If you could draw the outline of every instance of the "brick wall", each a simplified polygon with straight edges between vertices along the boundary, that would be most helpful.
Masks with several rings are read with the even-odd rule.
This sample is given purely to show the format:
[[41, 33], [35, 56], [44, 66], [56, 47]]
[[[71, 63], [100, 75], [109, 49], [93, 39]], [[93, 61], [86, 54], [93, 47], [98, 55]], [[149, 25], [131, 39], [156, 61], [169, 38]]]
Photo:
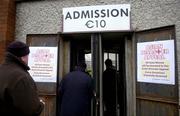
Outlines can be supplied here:
[[6, 47], [10, 42], [14, 40], [15, 24], [15, 19], [16, 11], [15, 4], [14, 0], [0, 0], [0, 61], [1, 63], [4, 57], [4, 51]]

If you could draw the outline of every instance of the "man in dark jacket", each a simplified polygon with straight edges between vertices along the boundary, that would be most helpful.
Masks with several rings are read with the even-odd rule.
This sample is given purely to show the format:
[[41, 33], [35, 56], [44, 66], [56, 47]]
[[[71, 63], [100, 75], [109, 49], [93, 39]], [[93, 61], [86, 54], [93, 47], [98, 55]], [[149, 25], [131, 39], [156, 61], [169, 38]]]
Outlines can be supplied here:
[[75, 71], [68, 73], [63, 79], [60, 85], [60, 106], [60, 116], [89, 116], [90, 111], [90, 107], [91, 99], [93, 94], [92, 81], [91, 77], [86, 73], [85, 74], [86, 64], [84, 63], [79, 63]]
[[105, 111], [104, 116], [116, 116], [116, 78], [117, 74], [116, 76], [117, 73], [115, 69], [113, 68], [112, 61], [111, 59], [108, 59], [105, 61], [106, 69], [103, 73], [103, 98], [106, 110]]
[[35, 83], [31, 77], [28, 72], [29, 68], [27, 64], [28, 62], [29, 47], [25, 44], [22, 42], [18, 41], [14, 41], [7, 47], [6, 52], [5, 61], [0, 66], [0, 116], [37, 116], [40, 114], [43, 109], [43, 103], [41, 103], [38, 97], [38, 95]]

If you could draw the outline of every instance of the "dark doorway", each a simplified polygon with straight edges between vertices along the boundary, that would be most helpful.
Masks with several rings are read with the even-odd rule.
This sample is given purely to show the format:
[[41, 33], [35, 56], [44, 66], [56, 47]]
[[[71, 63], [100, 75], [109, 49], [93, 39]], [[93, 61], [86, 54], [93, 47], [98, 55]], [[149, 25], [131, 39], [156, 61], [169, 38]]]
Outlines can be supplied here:
[[[126, 90], [125, 72], [125, 50], [124, 39], [120, 38], [124, 36], [119, 36], [107, 35], [105, 34], [102, 38], [102, 48], [104, 57], [103, 58], [104, 63], [103, 66], [103, 71], [105, 71], [107, 67], [106, 68], [105, 62], [108, 58], [109, 59], [112, 61], [112, 66], [115, 71], [116, 69], [116, 75], [112, 74], [107, 74], [111, 77], [107, 77], [109, 78], [114, 78], [115, 82], [112, 81], [114, 80], [109, 79], [109, 84], [105, 84], [104, 82], [103, 89], [107, 89], [102, 91], [104, 92], [103, 101], [105, 102], [106, 93], [108, 94], [106, 95], [110, 97], [106, 99], [112, 99], [107, 101], [113, 102], [109, 104], [107, 104], [111, 106], [110, 111], [107, 109], [109, 106], [106, 106], [106, 103], [104, 103], [103, 102], [104, 116], [110, 116], [105, 112], [109, 112], [111, 113], [111, 116], [125, 116], [126, 114]], [[107, 78], [106, 74], [105, 72], [103, 75], [103, 78], [105, 77]], [[114, 89], [114, 90], [112, 89], [113, 87]], [[112, 72], [111, 70], [110, 72]], [[116, 97], [113, 97], [114, 96]]]
[[[108, 57], [112, 60], [114, 68], [117, 70], [117, 76], [115, 86], [115, 90], [114, 92], [116, 101], [114, 105], [115, 105], [115, 116], [125, 116], [126, 114], [126, 86], [125, 73], [124, 75], [125, 69], [125, 47], [124, 43], [125, 43], [124, 39], [124, 35], [120, 34], [100, 34], [100, 35], [102, 39], [102, 47], [101, 45], [102, 53], [102, 63], [99, 63], [99, 65], [102, 65], [102, 70], [103, 72], [106, 68], [104, 62]], [[92, 53], [93, 49], [92, 48], [93, 44], [92, 39], [90, 35], [82, 34], [76, 34], [78, 35], [73, 35], [70, 44], [71, 48], [70, 57], [71, 55], [70, 62], [70, 71], [72, 71], [79, 60], [80, 61], [85, 61], [87, 65], [87, 71], [92, 77], [92, 65], [94, 60], [96, 60], [96, 57], [92, 57]], [[99, 101], [103, 101], [104, 97], [105, 96], [101, 96], [103, 97], [97, 98], [94, 97], [91, 112], [91, 116], [98, 116], [97, 111], [103, 113], [99, 113], [99, 114], [103, 114], [103, 116], [105, 116], [106, 107], [103, 103], [97, 107], [96, 100], [97, 99], [102, 99]], [[97, 89], [103, 89], [95, 92], [105, 91], [103, 85], [99, 88]], [[96, 77], [95, 79], [94, 77], [95, 82], [99, 82], [97, 78], [101, 78], [100, 77]], [[98, 72], [102, 74], [104, 73], [102, 72]], [[110, 90], [108, 94], [111, 94]], [[98, 109], [97, 109], [98, 107], [102, 107]], [[104, 109], [102, 110], [104, 111], [100, 110], [99, 109]], [[97, 93], [95, 94], [99, 94], [101, 93]], [[102, 85], [101, 84], [98, 84], [98, 85]], [[95, 86], [97, 85], [97, 84], [94, 85]], [[96, 88], [98, 88], [97, 87], [93, 87]], [[104, 80], [99, 80], [102, 81]]]
[[70, 44], [71, 44], [71, 48], [70, 48], [71, 50], [70, 57], [71, 55], [70, 66], [71, 64], [70, 71], [74, 70], [75, 65], [79, 62], [77, 61], [85, 61], [87, 65], [87, 70], [92, 70], [91, 67], [91, 41], [90, 36], [86, 35], [82, 36], [80, 35], [76, 36], [77, 35], [73, 36], [73, 40], [72, 38]]

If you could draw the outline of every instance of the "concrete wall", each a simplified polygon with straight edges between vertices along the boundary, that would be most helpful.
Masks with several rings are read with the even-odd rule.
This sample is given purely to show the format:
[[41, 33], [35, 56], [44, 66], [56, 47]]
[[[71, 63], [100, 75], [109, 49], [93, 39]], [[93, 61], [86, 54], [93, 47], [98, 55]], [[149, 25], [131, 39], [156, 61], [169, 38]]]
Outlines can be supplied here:
[[178, 0], [103, 0], [99, 1], [95, 0], [66, 0], [68, 1], [62, 0], [48, 0], [46, 1], [39, 1], [25, 2], [17, 3], [16, 25], [16, 38], [19, 39], [23, 40], [26, 38], [26, 34], [37, 34], [35, 33], [41, 34], [54, 33], [61, 32], [62, 28], [62, 8], [65, 7], [83, 6], [88, 5], [92, 5], [113, 4], [122, 4], [124, 3], [131, 4], [131, 20], [132, 28], [137, 30], [141, 30], [153, 28], [170, 25], [176, 25], [177, 32], [179, 30], [178, 25], [180, 25], [180, 23], [178, 19], [180, 19], [180, 6], [180, 1]]

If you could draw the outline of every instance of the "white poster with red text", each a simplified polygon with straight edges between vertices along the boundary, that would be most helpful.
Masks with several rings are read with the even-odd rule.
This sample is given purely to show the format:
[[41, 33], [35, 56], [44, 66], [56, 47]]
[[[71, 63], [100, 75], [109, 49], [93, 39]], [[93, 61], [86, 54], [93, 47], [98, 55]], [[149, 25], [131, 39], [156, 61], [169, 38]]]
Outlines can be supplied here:
[[175, 63], [174, 44], [174, 40], [166, 40], [162, 41], [158, 41], [148, 42], [137, 43], [137, 81], [140, 82], [154, 83], [165, 84], [170, 84], [174, 85], [175, 83]]
[[30, 67], [30, 71], [29, 72], [32, 77], [33, 78], [35, 82], [56, 82], [57, 78], [57, 47], [30, 47], [30, 51], [28, 65]]

